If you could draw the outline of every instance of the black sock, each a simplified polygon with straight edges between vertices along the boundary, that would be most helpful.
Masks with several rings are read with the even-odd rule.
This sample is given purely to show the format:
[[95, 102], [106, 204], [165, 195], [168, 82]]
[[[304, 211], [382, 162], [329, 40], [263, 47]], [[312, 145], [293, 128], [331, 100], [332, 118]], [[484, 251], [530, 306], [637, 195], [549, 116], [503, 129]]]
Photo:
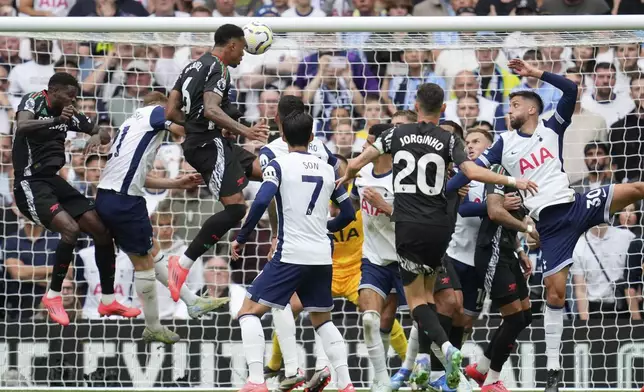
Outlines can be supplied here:
[[62, 290], [62, 284], [67, 274], [69, 265], [73, 259], [73, 252], [76, 244], [70, 244], [61, 240], [58, 244], [55, 252], [56, 260], [53, 269], [53, 273], [51, 278], [50, 289], [54, 291], [61, 292]]
[[114, 246], [111, 242], [110, 244], [99, 245], [95, 244], [95, 258], [99, 274], [101, 286], [101, 294], [114, 294], [115, 268], [115, 251]]
[[449, 340], [451, 344], [455, 347], [460, 350], [462, 347], [463, 339], [465, 328], [466, 327], [462, 327], [452, 326], [451, 330], [449, 334]]
[[495, 342], [490, 358], [490, 369], [499, 372], [502, 370], [503, 365], [507, 360], [515, 345], [515, 342], [519, 334], [524, 329], [525, 325], [523, 312], [519, 312], [514, 314], [503, 317], [503, 321], [498, 331], [498, 335]]
[[185, 252], [185, 255], [192, 260], [196, 260], [201, 256], [215, 244], [232, 228], [245, 216], [246, 206], [242, 204], [234, 204], [227, 206], [221, 211], [207, 219]]
[[419, 346], [418, 353], [421, 354], [430, 354], [431, 352], [431, 346], [432, 342], [430, 338], [419, 328], [418, 329], [418, 342]]
[[415, 308], [412, 313], [413, 319], [418, 323], [419, 339], [420, 344], [420, 335], [424, 334], [428, 337], [430, 342], [436, 343], [440, 347], [446, 342], [448, 341], [447, 335], [440, 325], [440, 320], [436, 313], [429, 305], [423, 304]]
[[[447, 316], [440, 313], [437, 313], [440, 324], [443, 330], [447, 336], [450, 336], [452, 328], [452, 318]], [[436, 356], [433, 351], [430, 353], [431, 363], [431, 367], [432, 371], [445, 371], [444, 367], [441, 362]]]

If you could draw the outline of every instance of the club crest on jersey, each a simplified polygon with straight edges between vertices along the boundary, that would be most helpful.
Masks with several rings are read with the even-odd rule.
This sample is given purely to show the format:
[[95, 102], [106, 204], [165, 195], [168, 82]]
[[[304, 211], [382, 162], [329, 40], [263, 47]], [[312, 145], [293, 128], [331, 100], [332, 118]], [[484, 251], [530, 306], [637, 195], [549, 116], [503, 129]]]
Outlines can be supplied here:
[[520, 172], [522, 176], [527, 170], [533, 170], [542, 165], [549, 159], [554, 159], [554, 157], [550, 151], [542, 146], [537, 154], [532, 153], [527, 157], [521, 158], [519, 161]]
[[221, 78], [217, 83], [217, 88], [221, 91], [223, 92], [225, 90], [226, 86], [226, 80], [225, 78]]

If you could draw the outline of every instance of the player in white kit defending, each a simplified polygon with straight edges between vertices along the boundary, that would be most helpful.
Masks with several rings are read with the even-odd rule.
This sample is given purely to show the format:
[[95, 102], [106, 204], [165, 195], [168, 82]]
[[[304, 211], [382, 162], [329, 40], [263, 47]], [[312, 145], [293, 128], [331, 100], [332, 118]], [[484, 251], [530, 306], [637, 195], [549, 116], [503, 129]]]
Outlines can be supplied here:
[[[153, 260], [153, 232], [143, 192], [144, 187], [157, 189], [180, 188], [193, 188], [201, 183], [202, 179], [197, 175], [184, 176], [173, 179], [156, 178], [147, 176], [152, 167], [156, 153], [165, 135], [165, 129], [183, 136], [183, 127], [165, 120], [165, 105], [168, 99], [162, 94], [153, 92], [144, 97], [144, 107], [136, 110], [134, 114], [123, 123], [110, 151], [108, 162], [101, 176], [96, 199], [96, 210], [111, 233], [116, 243], [129, 257], [135, 268], [134, 277], [136, 291], [142, 301], [146, 325], [142, 338], [147, 341], [158, 341], [171, 344], [179, 340], [179, 336], [160, 324], [158, 303], [156, 293], [156, 278], [167, 286], [167, 263], [163, 264], [163, 254], [157, 251]], [[187, 303], [190, 316], [195, 317], [221, 306], [226, 300], [198, 298], [186, 288], [182, 293], [182, 299]]]
[[[544, 108], [540, 96], [531, 91], [520, 91], [510, 95], [510, 108], [509, 113], [512, 130], [501, 135], [494, 145], [475, 161], [478, 165], [488, 167], [494, 164], [501, 164], [511, 176], [519, 176], [536, 182], [540, 191], [536, 194], [524, 194], [524, 203], [536, 225], [539, 235], [544, 263], [543, 273], [547, 294], [547, 304], [544, 320], [548, 374], [545, 392], [557, 392], [563, 376], [559, 360], [560, 343], [563, 330], [563, 310], [568, 272], [572, 261], [572, 253], [580, 235], [592, 227], [608, 221], [611, 214], [620, 211], [626, 206], [644, 198], [644, 182], [603, 186], [582, 194], [575, 193], [563, 168], [562, 150], [564, 133], [571, 121], [577, 98], [577, 85], [564, 77], [540, 70], [518, 59], [509, 61], [509, 67], [522, 77], [538, 78], [562, 90], [563, 94], [552, 117], [548, 120], [540, 121], [539, 116]], [[448, 183], [448, 191], [454, 191], [467, 182], [465, 175], [459, 174]]]
[[[263, 181], [240, 232], [231, 246], [233, 259], [238, 259], [248, 238], [273, 198], [276, 199], [278, 218], [278, 241], [273, 257], [254, 281], [239, 313], [243, 344], [249, 371], [248, 381], [241, 391], [267, 392], [263, 372], [265, 339], [262, 326], [259, 318], [271, 308], [283, 309], [296, 292], [305, 310], [309, 311], [311, 322], [320, 336], [326, 353], [338, 376], [336, 381], [339, 392], [354, 392], [348, 371], [346, 346], [341, 334], [331, 321], [330, 315], [333, 305], [331, 290], [332, 272], [331, 241], [327, 235], [328, 231], [334, 232], [346, 226], [356, 217], [344, 187], [335, 190], [335, 176], [333, 167], [308, 153], [308, 146], [312, 138], [313, 119], [306, 113], [294, 112], [282, 120], [283, 135], [289, 146], [289, 153], [270, 162], [263, 172]], [[294, 322], [291, 318], [287, 333], [288, 339], [280, 339], [282, 348], [295, 351]], [[329, 199], [340, 205], [341, 214], [329, 221]], [[285, 363], [286, 376], [298, 372], [297, 363]]]

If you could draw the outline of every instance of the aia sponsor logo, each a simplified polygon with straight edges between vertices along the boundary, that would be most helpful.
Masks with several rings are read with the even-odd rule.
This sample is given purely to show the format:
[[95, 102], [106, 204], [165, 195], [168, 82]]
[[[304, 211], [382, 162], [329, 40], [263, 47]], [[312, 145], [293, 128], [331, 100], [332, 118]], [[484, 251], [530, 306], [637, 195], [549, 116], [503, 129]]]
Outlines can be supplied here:
[[554, 158], [553, 154], [549, 150], [544, 147], [541, 147], [538, 153], [531, 153], [529, 156], [519, 159], [520, 172], [522, 176], [528, 170], [533, 170], [539, 167], [545, 163], [549, 160]]

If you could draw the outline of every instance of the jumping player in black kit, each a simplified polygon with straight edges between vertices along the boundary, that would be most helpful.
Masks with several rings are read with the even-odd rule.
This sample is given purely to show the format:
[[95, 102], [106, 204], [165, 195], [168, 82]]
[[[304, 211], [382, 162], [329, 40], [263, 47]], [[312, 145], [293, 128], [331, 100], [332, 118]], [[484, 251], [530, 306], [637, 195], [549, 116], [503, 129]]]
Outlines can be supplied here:
[[[483, 288], [489, 293], [494, 305], [498, 306], [503, 320], [500, 327], [496, 329], [481, 361], [467, 366], [465, 373], [482, 387], [482, 392], [504, 392], [508, 391], [499, 378], [503, 365], [508, 358], [521, 331], [531, 324], [532, 317], [528, 286], [526, 280], [531, 274], [531, 261], [520, 246], [517, 237], [517, 231], [526, 232], [537, 240], [538, 235], [531, 226], [523, 221], [528, 212], [523, 207], [515, 211], [508, 212], [503, 204], [505, 195], [517, 192], [512, 187], [486, 184], [487, 216], [483, 217], [477, 240], [475, 255], [475, 268], [480, 281], [485, 283]], [[491, 169], [502, 174], [506, 173], [501, 166], [497, 165]]]
[[527, 181], [504, 176], [487, 170], [479, 170], [474, 163], [467, 159], [462, 141], [436, 125], [444, 108], [444, 92], [440, 86], [430, 83], [419, 86], [415, 106], [419, 119], [419, 124], [404, 124], [383, 133], [372, 146], [367, 147], [358, 157], [350, 161], [345, 174], [338, 182], [342, 184], [352, 180], [361, 168], [382, 154], [389, 153], [393, 155], [394, 209], [392, 218], [396, 223], [396, 249], [399, 256], [399, 264], [410, 311], [419, 328], [420, 355], [428, 354], [431, 341], [439, 346], [446, 359], [447, 384], [451, 388], [456, 388], [460, 380], [461, 352], [450, 344], [434, 310], [428, 304], [427, 298], [432, 296], [437, 271], [442, 267], [442, 259], [450, 239], [450, 219], [444, 189], [447, 177], [447, 166], [452, 162], [465, 172], [482, 182], [514, 185], [520, 189], [536, 190], [536, 184]]
[[178, 302], [181, 288], [193, 263], [217, 242], [236, 224], [245, 216], [246, 206], [242, 191], [248, 183], [249, 177], [261, 179], [261, 170], [257, 157], [223, 136], [223, 130], [242, 136], [246, 139], [266, 141], [269, 127], [261, 122], [249, 128], [238, 121], [242, 114], [229, 100], [228, 95], [231, 83], [228, 67], [237, 67], [241, 62], [246, 44], [243, 30], [237, 26], [228, 23], [215, 31], [215, 44], [213, 49], [185, 67], [175, 84], [170, 96], [168, 119], [185, 126], [186, 138], [182, 145], [186, 161], [200, 173], [213, 196], [225, 206], [224, 210], [212, 216], [206, 221], [182, 257], [169, 257], [168, 286], [174, 300]]
[[83, 196], [57, 173], [65, 164], [65, 142], [67, 131], [79, 132], [91, 135], [86, 151], [111, 141], [109, 134], [98, 129], [97, 125], [73, 106], [80, 90], [77, 79], [68, 73], [56, 73], [49, 80], [47, 90], [28, 94], [23, 97], [17, 111], [15, 137], [12, 152], [15, 175], [14, 194], [17, 206], [22, 214], [33, 222], [61, 235], [61, 239], [55, 252], [56, 260], [49, 288], [42, 301], [52, 320], [64, 326], [69, 325], [69, 318], [63, 306], [61, 294], [62, 283], [73, 259], [73, 252], [80, 232], [88, 233], [94, 239], [96, 259], [101, 281], [102, 296], [98, 311], [102, 315], [118, 315], [126, 317], [136, 317], [141, 313], [139, 309], [127, 307], [117, 302], [114, 297], [115, 252], [111, 235], [94, 210], [94, 202]]

